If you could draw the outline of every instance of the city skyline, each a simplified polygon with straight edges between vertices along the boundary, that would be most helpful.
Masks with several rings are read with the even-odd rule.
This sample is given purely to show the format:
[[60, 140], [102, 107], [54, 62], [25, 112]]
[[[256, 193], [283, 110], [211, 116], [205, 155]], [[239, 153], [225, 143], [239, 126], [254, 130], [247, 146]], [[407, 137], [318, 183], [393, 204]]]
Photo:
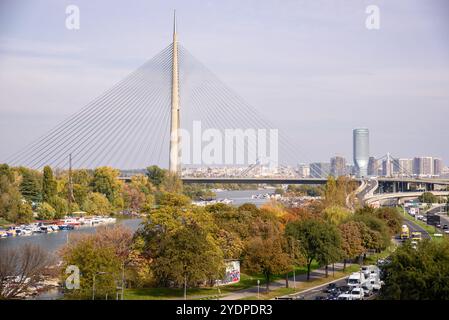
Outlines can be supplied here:
[[[352, 3], [341, 6], [290, 2], [277, 9], [273, 1], [255, 5], [204, 3], [195, 2], [190, 6], [175, 1], [168, 4], [157, 4], [157, 10], [143, 10], [148, 6], [143, 2], [136, 1], [136, 7], [126, 9], [134, 19], [118, 19], [117, 11], [125, 10], [119, 2], [108, 2], [107, 6], [79, 1], [72, 2], [80, 7], [81, 29], [76, 31], [65, 30], [64, 24], [66, 1], [58, 4], [42, 1], [27, 5], [4, 0], [2, 7], [4, 28], [0, 31], [2, 42], [0, 49], [0, 88], [9, 94], [2, 97], [0, 105], [0, 128], [1, 159], [22, 148], [47, 131], [119, 80], [170, 40], [169, 16], [175, 6], [181, 14], [182, 40], [236, 91], [269, 118], [276, 115], [278, 126], [287, 129], [302, 148], [309, 161], [327, 161], [332, 154], [340, 154], [351, 160], [351, 129], [362, 126], [371, 128], [371, 154], [383, 155], [387, 150], [406, 158], [418, 154], [449, 158], [444, 139], [433, 139], [449, 135], [443, 120], [449, 116], [447, 106], [449, 89], [447, 46], [443, 40], [446, 33], [447, 21], [440, 20], [437, 8], [445, 8], [445, 2], [431, 1], [433, 6], [414, 1], [399, 5], [380, 1], [373, 1], [381, 10], [381, 26], [379, 30], [367, 30], [365, 24], [367, 3]], [[392, 40], [406, 21], [414, 38], [402, 37], [400, 47]], [[423, 122], [421, 115], [423, 106], [430, 118]], [[12, 23], [17, 18], [27, 20], [27, 24]], [[198, 8], [202, 19], [193, 18]], [[120, 25], [110, 25], [111, 20], [120, 21]], [[286, 45], [281, 42], [287, 38], [293, 39]], [[127, 45], [118, 45], [117, 37]], [[420, 47], [416, 46], [416, 39], [422, 40]], [[348, 39], [348, 29], [353, 31]], [[265, 28], [269, 23], [273, 30]], [[360, 115], [354, 110], [363, 110]]]

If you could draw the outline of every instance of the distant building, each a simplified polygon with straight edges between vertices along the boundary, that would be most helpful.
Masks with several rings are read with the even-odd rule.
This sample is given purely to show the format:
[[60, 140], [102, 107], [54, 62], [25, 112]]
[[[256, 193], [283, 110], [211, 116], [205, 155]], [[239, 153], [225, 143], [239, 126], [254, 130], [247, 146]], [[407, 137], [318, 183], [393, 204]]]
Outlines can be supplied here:
[[355, 166], [351, 165], [352, 164], [347, 164], [346, 167], [346, 174], [355, 175], [356, 175], [356, 173]]
[[330, 173], [330, 163], [317, 162], [315, 163], [311, 163], [310, 166], [310, 176], [313, 178], [323, 178], [327, 177]]
[[364, 177], [368, 176], [369, 149], [369, 130], [365, 128], [359, 128], [353, 130], [353, 152], [354, 164], [357, 170], [357, 176]]
[[299, 164], [298, 167], [298, 173], [301, 178], [311, 177], [310, 176], [310, 165], [304, 164]]
[[371, 176], [378, 176], [382, 175], [382, 161], [379, 159], [374, 158], [376, 157], [371, 157], [369, 158], [368, 167], [368, 175]]
[[398, 174], [402, 176], [412, 176], [413, 174], [413, 159], [400, 158], [399, 160], [398, 158], [399, 170]]
[[432, 157], [415, 157], [413, 160], [413, 171], [414, 175], [421, 176], [432, 176], [434, 173], [434, 162]]
[[344, 157], [338, 156], [334, 156], [336, 157], [331, 158], [330, 163], [330, 172], [334, 177], [343, 176], [347, 174], [346, 169], [346, 160]]
[[443, 172], [443, 163], [441, 158], [434, 158], [433, 161], [433, 168], [434, 170], [433, 175], [437, 176], [441, 176]]

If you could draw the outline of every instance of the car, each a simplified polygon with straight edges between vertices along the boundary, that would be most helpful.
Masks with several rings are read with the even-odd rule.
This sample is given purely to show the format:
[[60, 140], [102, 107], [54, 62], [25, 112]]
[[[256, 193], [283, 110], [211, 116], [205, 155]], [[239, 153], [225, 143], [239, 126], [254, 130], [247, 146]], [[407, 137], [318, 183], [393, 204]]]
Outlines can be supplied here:
[[353, 301], [354, 300], [363, 300], [365, 294], [363, 289], [359, 287], [354, 287], [349, 294], [351, 295]]
[[378, 292], [381, 288], [384, 283], [383, 281], [377, 281], [373, 279], [370, 281], [373, 288], [373, 292]]
[[337, 285], [334, 283], [330, 283], [323, 291], [326, 293], [332, 293], [336, 291], [337, 291]]
[[444, 233], [449, 234], [449, 230], [445, 230]]
[[449, 228], [449, 227], [446, 223], [443, 227], [443, 230], [448, 230]]
[[337, 300], [353, 300], [352, 295], [348, 293], [342, 293], [344, 294], [340, 294], [337, 298]]
[[435, 225], [437, 228], [441, 228], [441, 224], [437, 224]]
[[313, 299], [316, 300], [327, 300], [327, 297], [325, 296], [317, 296]]

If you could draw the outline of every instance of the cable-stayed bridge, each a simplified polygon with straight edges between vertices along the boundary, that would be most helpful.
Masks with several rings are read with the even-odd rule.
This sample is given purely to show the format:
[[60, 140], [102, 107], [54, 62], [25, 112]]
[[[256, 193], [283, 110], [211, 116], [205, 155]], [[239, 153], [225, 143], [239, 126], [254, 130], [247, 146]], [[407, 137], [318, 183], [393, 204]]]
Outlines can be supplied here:
[[[17, 166], [21, 165], [38, 169], [48, 165], [57, 168], [66, 168], [69, 164], [69, 155], [71, 155], [73, 168], [93, 168], [106, 165], [122, 169], [138, 169], [154, 164], [169, 168], [173, 172], [180, 173], [181, 165], [189, 165], [185, 161], [188, 151], [193, 159], [198, 153], [194, 146], [190, 145], [191, 150], [180, 149], [185, 140], [181, 132], [193, 133], [195, 124], [200, 123], [204, 134], [210, 129], [223, 133], [228, 129], [245, 130], [250, 129], [279, 130], [276, 141], [277, 165], [302, 162], [312, 162], [301, 151], [300, 147], [287, 137], [288, 133], [266, 119], [257, 108], [253, 107], [226, 85], [211, 71], [190, 53], [178, 40], [175, 18], [172, 43], [132, 73], [43, 136], [34, 141], [19, 152], [10, 156], [5, 162]], [[248, 167], [244, 175], [258, 165], [261, 160], [259, 146], [250, 141], [251, 136], [244, 136], [244, 161], [236, 164]], [[231, 151], [235, 159], [241, 156], [241, 152], [234, 145]], [[223, 161], [217, 165], [233, 165], [229, 162]], [[201, 147], [207, 146], [207, 141], [200, 141]], [[209, 165], [212, 163], [200, 162], [192, 164]], [[330, 173], [322, 171], [323, 178]], [[274, 150], [261, 150], [268, 154]], [[216, 150], [212, 157], [217, 159]], [[264, 139], [269, 142], [269, 136]]]
[[[181, 148], [186, 142], [185, 136], [180, 133], [185, 132], [195, 135], [195, 124], [200, 123], [204, 133], [209, 130], [209, 139], [213, 136], [212, 132], [225, 133], [230, 129], [243, 131], [248, 129], [279, 130], [276, 140], [276, 164], [281, 165], [311, 162], [309, 158], [286, 132], [265, 118], [258, 109], [253, 107], [226, 85], [211, 71], [197, 59], [178, 41], [176, 23], [174, 18], [173, 42], [125, 78], [50, 131], [7, 159], [6, 163], [16, 166], [24, 166], [39, 169], [47, 165], [57, 168], [68, 168], [70, 157], [72, 168], [94, 168], [100, 166], [110, 166], [121, 169], [140, 169], [156, 163], [179, 175], [183, 165], [187, 165], [185, 158], [194, 158], [204, 152], [203, 147], [208, 144], [200, 138], [200, 149], [195, 149], [195, 143], [187, 149]], [[232, 160], [244, 159], [243, 163], [237, 163], [247, 167], [240, 176], [220, 178], [201, 178], [183, 177], [184, 182], [197, 183], [231, 182], [241, 183], [325, 184], [329, 172], [322, 170], [310, 174], [319, 178], [305, 179], [290, 177], [268, 178], [252, 178], [247, 175], [261, 164], [261, 156], [272, 152], [271, 147], [269, 151], [252, 142], [250, 135], [245, 135], [243, 142], [243, 151], [232, 145]], [[423, 184], [427, 190], [432, 190], [435, 184], [448, 185], [449, 181], [422, 181], [418, 179], [404, 182], [403, 177], [392, 181], [379, 179], [383, 190], [391, 186], [395, 190], [411, 183]], [[221, 145], [221, 151], [214, 150], [213, 159], [219, 153], [230, 152]], [[227, 165], [234, 163], [225, 161], [211, 164]], [[199, 162], [193, 164], [210, 165], [210, 163]]]

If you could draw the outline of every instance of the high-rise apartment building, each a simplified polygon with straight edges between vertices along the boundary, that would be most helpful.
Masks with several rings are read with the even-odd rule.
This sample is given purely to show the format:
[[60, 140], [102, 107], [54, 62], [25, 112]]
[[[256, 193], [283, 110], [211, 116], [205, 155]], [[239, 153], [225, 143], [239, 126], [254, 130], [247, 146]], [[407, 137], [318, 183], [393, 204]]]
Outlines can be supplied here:
[[399, 167], [398, 174], [401, 176], [412, 176], [413, 174], [413, 159], [401, 158], [397, 160], [399, 161], [398, 162]]
[[413, 160], [413, 171], [414, 175], [421, 176], [432, 176], [434, 173], [434, 162], [432, 157], [415, 157]]
[[433, 171], [434, 169], [433, 175], [437, 176], [441, 176], [443, 171], [443, 163], [441, 158], [434, 158], [433, 161]]
[[338, 156], [334, 156], [336, 157], [331, 158], [330, 163], [331, 168], [330, 172], [334, 177], [343, 176], [347, 174], [346, 167], [346, 160], [344, 157]]

